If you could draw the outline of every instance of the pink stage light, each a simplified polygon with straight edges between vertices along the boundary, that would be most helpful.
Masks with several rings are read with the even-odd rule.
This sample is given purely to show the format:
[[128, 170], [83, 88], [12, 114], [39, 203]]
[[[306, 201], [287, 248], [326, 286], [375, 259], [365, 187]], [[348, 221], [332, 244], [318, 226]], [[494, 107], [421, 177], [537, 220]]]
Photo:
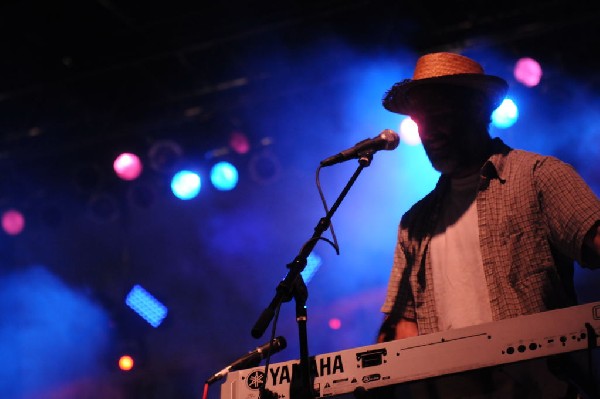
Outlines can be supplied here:
[[250, 144], [248, 139], [244, 133], [238, 131], [234, 131], [230, 137], [229, 144], [233, 151], [239, 154], [245, 154], [249, 152], [250, 148]]
[[513, 72], [515, 79], [527, 87], [533, 87], [539, 84], [542, 76], [542, 69], [539, 63], [535, 60], [531, 58], [525, 57], [518, 60], [515, 65]]
[[21, 233], [24, 229], [25, 225], [25, 219], [22, 213], [14, 209], [11, 209], [4, 212], [2, 216], [2, 227], [5, 232], [10, 235], [17, 235]]
[[113, 168], [118, 177], [124, 180], [130, 181], [138, 178], [142, 171], [142, 165], [140, 160], [138, 156], [134, 154], [130, 153], [121, 153], [115, 160], [113, 164]]
[[341, 328], [342, 324], [340, 319], [336, 318], [331, 318], [328, 323], [330, 328], [331, 329], [335, 330], [339, 330]]

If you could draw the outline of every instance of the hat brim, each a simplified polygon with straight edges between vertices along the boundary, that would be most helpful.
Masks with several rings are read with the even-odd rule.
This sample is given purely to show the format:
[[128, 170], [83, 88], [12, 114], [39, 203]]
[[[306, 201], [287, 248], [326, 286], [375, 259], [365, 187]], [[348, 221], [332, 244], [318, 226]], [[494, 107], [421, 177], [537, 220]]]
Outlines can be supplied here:
[[497, 108], [503, 100], [508, 90], [508, 83], [503, 79], [492, 75], [472, 74], [458, 74], [414, 80], [408, 79], [395, 84], [385, 95], [383, 101], [383, 106], [389, 111], [401, 114], [411, 114], [410, 91], [417, 87], [435, 85], [454, 85], [462, 87], [466, 87], [481, 91], [488, 97], [493, 109]]

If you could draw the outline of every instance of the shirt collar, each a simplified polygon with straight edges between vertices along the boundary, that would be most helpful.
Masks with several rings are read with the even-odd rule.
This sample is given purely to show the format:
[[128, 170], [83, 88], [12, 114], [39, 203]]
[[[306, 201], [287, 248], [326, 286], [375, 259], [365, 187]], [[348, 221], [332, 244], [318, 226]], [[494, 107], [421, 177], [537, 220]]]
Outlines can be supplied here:
[[506, 181], [506, 176], [507, 172], [505, 169], [506, 155], [513, 149], [508, 146], [499, 138], [494, 138], [492, 141], [492, 154], [488, 160], [484, 164], [481, 170], [481, 176], [488, 179], [498, 178], [502, 184]]
[[[489, 180], [498, 178], [501, 183], [506, 183], [506, 176], [508, 172], [505, 170], [506, 156], [513, 149], [505, 144], [500, 138], [492, 138], [492, 154], [484, 164], [481, 169], [480, 173], [482, 178]], [[441, 175], [436, 185], [436, 190], [434, 190], [441, 198], [450, 187], [450, 177], [446, 175]]]

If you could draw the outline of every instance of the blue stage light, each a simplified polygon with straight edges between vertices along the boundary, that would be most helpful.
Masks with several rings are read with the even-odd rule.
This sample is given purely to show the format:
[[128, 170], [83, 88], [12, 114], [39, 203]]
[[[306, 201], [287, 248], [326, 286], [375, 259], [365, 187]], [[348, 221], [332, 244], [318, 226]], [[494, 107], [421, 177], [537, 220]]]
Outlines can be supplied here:
[[196, 173], [188, 170], [183, 170], [176, 173], [173, 178], [171, 182], [171, 188], [174, 195], [178, 198], [184, 200], [188, 200], [196, 197], [200, 191], [201, 187], [201, 180], [200, 176]]
[[166, 307], [146, 290], [139, 285], [135, 285], [128, 294], [125, 301], [128, 306], [151, 325], [155, 328], [159, 326], [167, 315], [168, 311]]
[[230, 163], [226, 162], [219, 162], [212, 167], [210, 176], [212, 184], [219, 190], [226, 191], [231, 190], [236, 187], [238, 180], [238, 172], [235, 166]]
[[518, 109], [516, 105], [512, 99], [506, 98], [496, 110], [492, 114], [492, 121], [493, 125], [499, 128], [507, 128], [513, 125], [517, 121], [519, 114]]
[[318, 255], [313, 252], [311, 252], [307, 258], [307, 263], [304, 269], [301, 273], [301, 275], [305, 283], [309, 283], [320, 267], [322, 260]]

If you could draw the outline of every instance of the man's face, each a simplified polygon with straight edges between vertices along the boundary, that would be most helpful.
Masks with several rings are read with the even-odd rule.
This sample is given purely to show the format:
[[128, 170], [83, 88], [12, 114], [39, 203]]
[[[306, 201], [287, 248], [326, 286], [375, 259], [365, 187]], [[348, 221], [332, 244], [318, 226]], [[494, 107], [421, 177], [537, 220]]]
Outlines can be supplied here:
[[434, 168], [443, 174], [458, 176], [463, 174], [472, 173], [481, 167], [489, 141], [489, 135], [487, 131], [487, 122], [481, 118], [481, 110], [474, 109], [452, 91], [444, 90], [438, 88], [420, 87], [411, 93], [411, 97], [413, 112], [409, 115], [417, 123], [420, 138], [426, 153]]

